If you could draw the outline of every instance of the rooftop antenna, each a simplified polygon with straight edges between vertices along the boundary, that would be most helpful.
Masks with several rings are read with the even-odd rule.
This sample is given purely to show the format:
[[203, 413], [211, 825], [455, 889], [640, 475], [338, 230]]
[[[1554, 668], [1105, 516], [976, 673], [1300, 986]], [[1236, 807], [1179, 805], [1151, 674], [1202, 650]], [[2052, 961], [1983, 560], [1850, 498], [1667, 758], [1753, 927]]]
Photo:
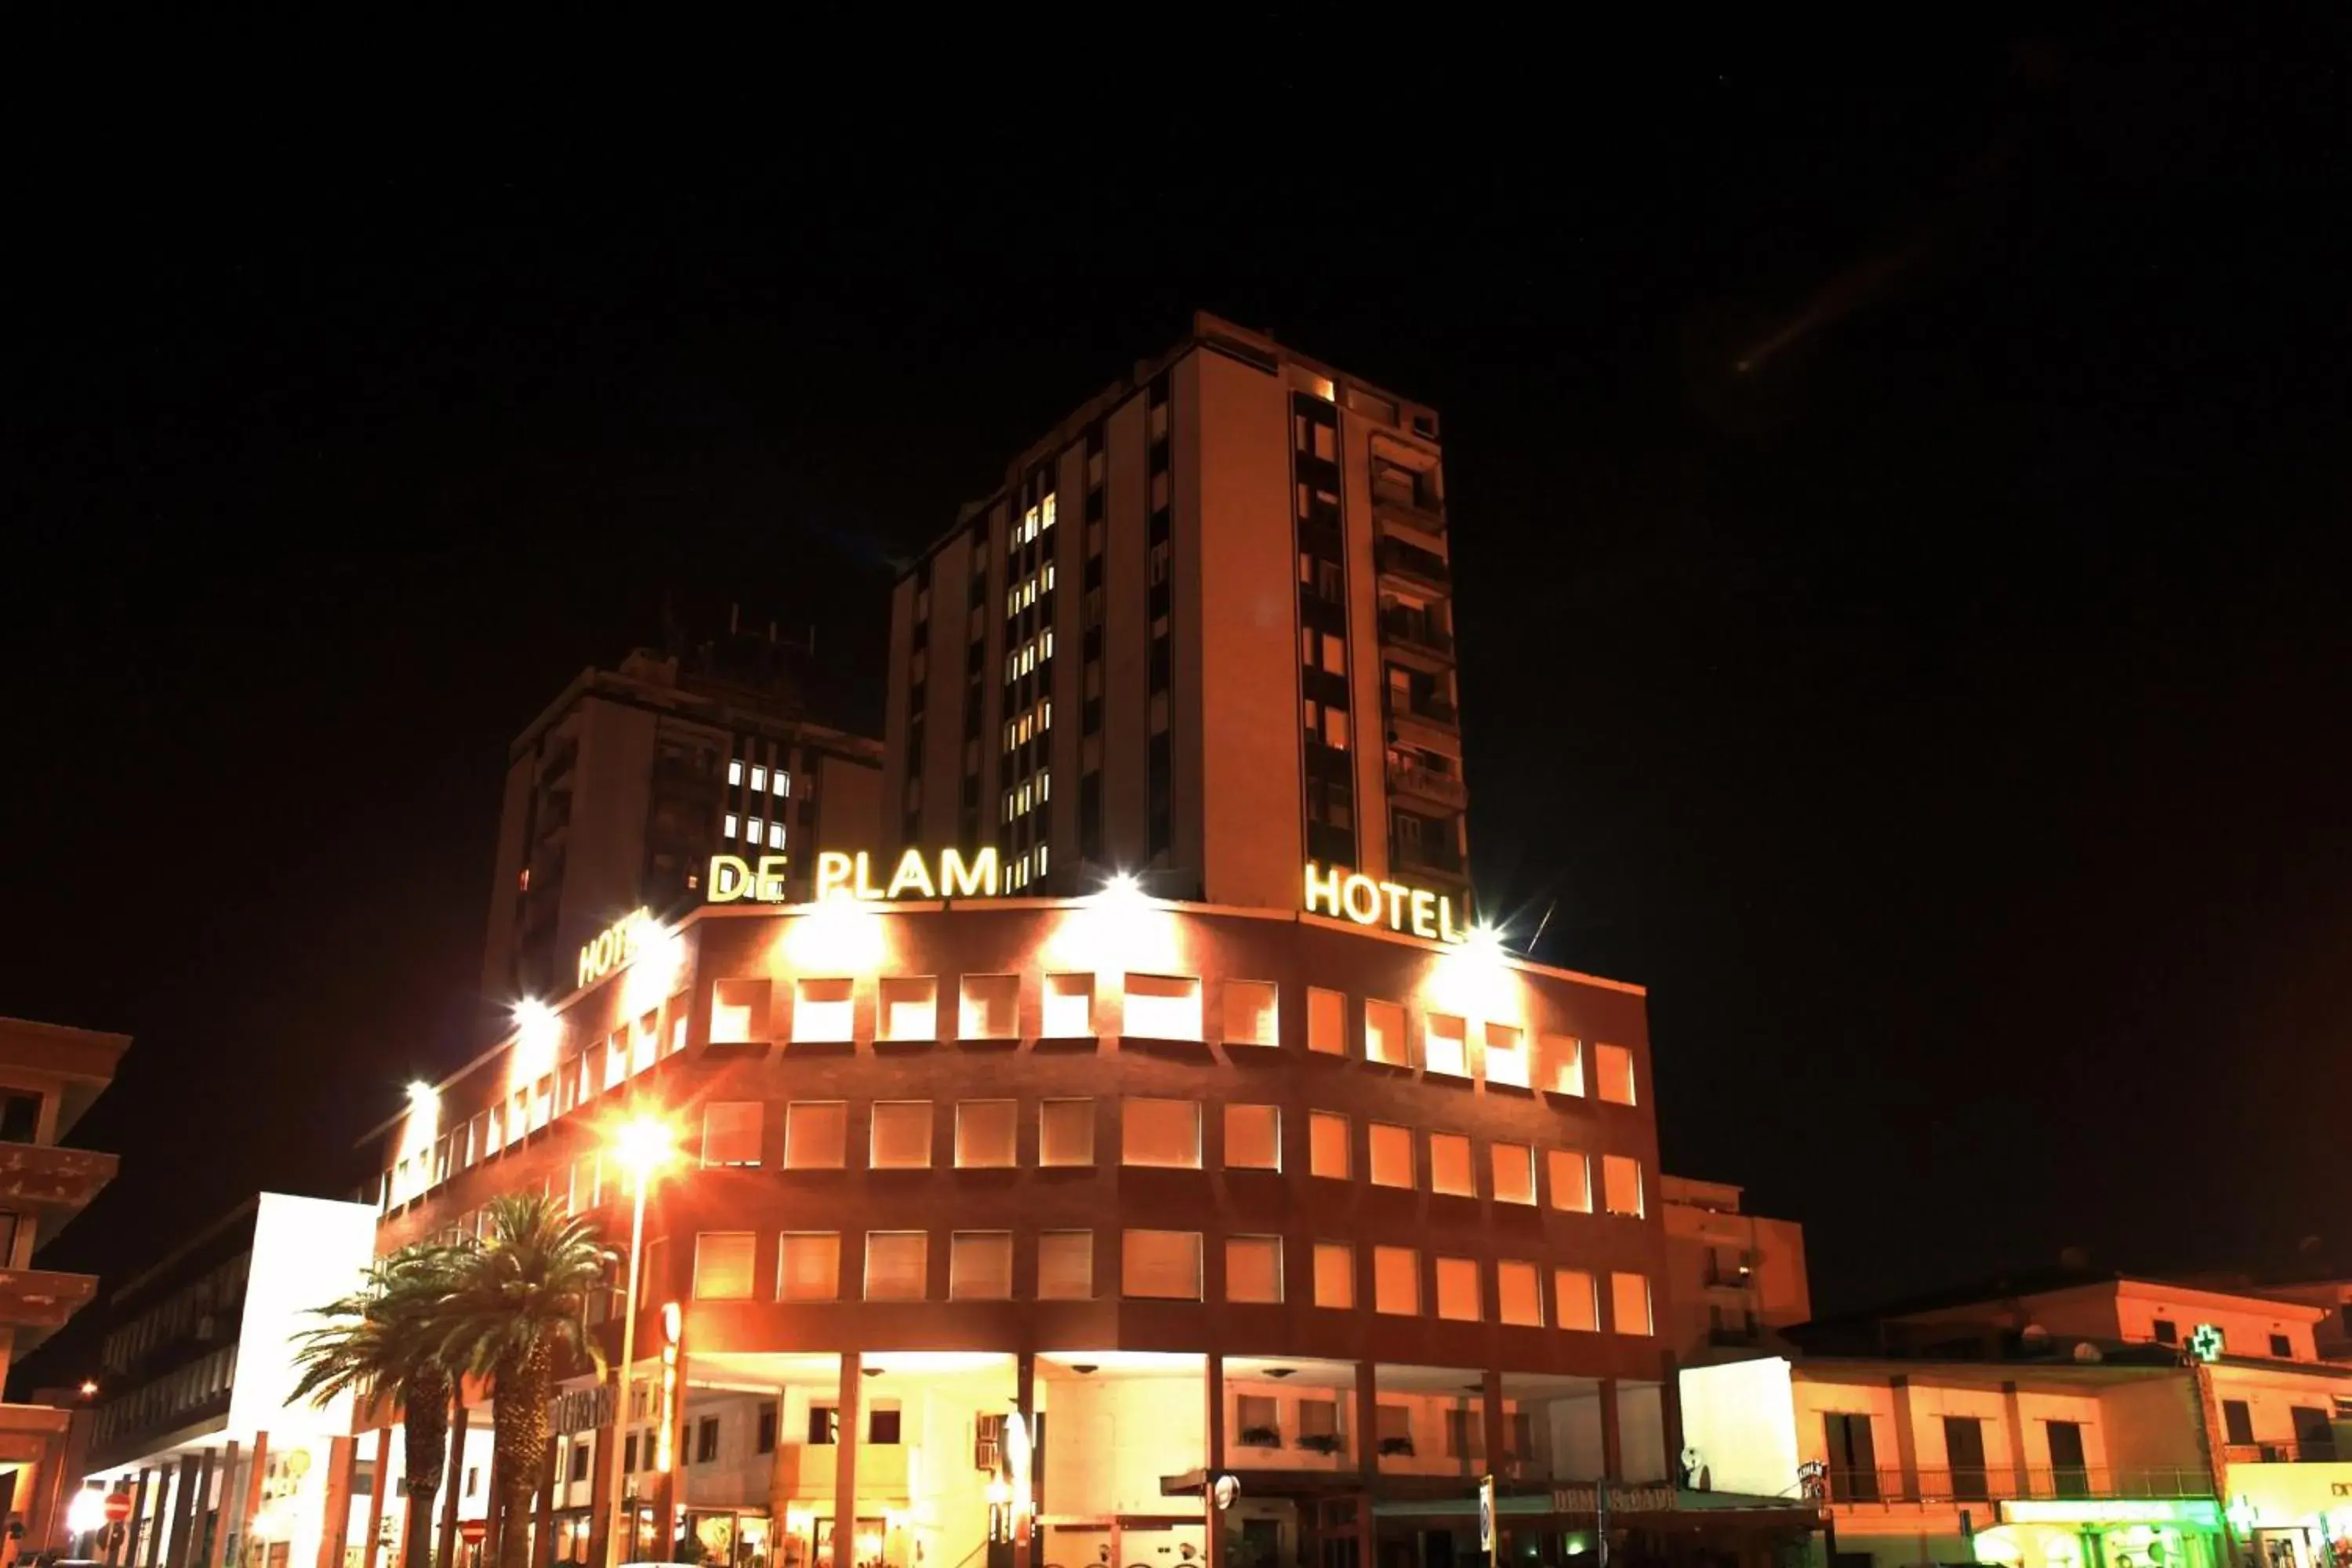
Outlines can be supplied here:
[[1540, 921], [1535, 932], [1528, 942], [1526, 951], [1532, 956], [1536, 952], [1544, 931], [1557, 906], [1556, 896], [1548, 905], [1544, 915]]

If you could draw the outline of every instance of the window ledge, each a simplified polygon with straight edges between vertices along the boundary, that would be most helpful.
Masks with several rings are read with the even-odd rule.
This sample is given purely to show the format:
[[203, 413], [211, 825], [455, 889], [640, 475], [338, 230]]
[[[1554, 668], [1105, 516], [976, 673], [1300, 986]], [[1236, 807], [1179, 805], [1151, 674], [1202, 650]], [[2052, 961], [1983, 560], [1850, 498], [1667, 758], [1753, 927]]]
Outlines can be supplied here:
[[1070, 1036], [1045, 1035], [1035, 1037], [1031, 1043], [1034, 1049], [1052, 1051], [1092, 1051], [1099, 1048], [1099, 1036], [1093, 1034]]

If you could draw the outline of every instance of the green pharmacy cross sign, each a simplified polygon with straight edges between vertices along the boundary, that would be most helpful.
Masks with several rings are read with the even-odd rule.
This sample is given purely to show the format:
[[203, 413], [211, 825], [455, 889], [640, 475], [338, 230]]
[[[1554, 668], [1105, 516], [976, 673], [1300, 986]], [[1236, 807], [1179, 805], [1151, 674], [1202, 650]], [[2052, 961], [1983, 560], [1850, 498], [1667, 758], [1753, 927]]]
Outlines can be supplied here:
[[2188, 1339], [2188, 1348], [2199, 1362], [2210, 1363], [2218, 1361], [2223, 1352], [2224, 1344], [2222, 1332], [2215, 1324], [2201, 1323], [2195, 1326]]

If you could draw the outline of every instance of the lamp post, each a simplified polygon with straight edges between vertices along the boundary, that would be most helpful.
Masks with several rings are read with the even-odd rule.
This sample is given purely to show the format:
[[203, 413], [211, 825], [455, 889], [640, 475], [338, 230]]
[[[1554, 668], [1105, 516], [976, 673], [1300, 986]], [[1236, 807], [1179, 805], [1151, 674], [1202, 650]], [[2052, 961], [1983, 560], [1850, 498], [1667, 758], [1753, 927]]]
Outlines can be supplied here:
[[[621, 1534], [625, 1509], [623, 1459], [635, 1346], [635, 1325], [639, 1298], [639, 1279], [646, 1192], [656, 1172], [673, 1157], [671, 1130], [656, 1118], [641, 1115], [619, 1127], [608, 1146], [618, 1162], [633, 1177], [635, 1187], [621, 1356], [608, 1461], [611, 1510], [608, 1524], [608, 1563], [614, 1565], [628, 1561]], [[635, 1521], [631, 1520], [629, 1541], [633, 1546]]]

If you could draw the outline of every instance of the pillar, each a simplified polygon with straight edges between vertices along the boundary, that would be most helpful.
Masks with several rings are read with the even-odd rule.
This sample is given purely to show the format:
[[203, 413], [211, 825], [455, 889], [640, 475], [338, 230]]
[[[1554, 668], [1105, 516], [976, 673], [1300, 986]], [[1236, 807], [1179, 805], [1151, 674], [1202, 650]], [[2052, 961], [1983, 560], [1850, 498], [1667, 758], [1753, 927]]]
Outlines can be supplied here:
[[108, 1561], [110, 1566], [135, 1564], [139, 1562], [140, 1531], [148, 1522], [148, 1507], [152, 1484], [155, 1472], [152, 1467], [144, 1467], [140, 1470], [134, 1490], [131, 1516], [125, 1523], [122, 1537], [109, 1552]]
[[169, 1466], [157, 1468], [152, 1498], [151, 1520], [144, 1557], [144, 1568], [159, 1568], [172, 1512], [173, 1474]]
[[362, 1543], [363, 1547], [361, 1568], [392, 1568], [377, 1563], [385, 1497], [390, 1482], [389, 1447], [390, 1433], [387, 1428], [378, 1427], [374, 1434], [374, 1466]]
[[257, 1431], [250, 1452], [247, 1477], [242, 1506], [241, 1533], [249, 1535], [250, 1522], [260, 1510], [267, 1474], [268, 1453], [268, 1434], [265, 1431]]
[[1901, 1496], [1906, 1500], [1916, 1500], [1920, 1496], [1918, 1469], [1916, 1458], [1916, 1436], [1913, 1422], [1912, 1391], [1907, 1374], [1895, 1374], [1891, 1379]]
[[1602, 1483], [1622, 1474], [1622, 1436], [1619, 1405], [1619, 1385], [1616, 1378], [1599, 1379], [1599, 1396], [1602, 1456]]
[[1031, 1479], [1030, 1508], [1026, 1518], [1017, 1522], [1013, 1547], [1013, 1568], [1033, 1568], [1035, 1559], [1035, 1517], [1042, 1510], [1042, 1494], [1036, 1483], [1043, 1449], [1036, 1420], [1035, 1394], [1035, 1357], [1034, 1352], [1025, 1350], [1015, 1352], [1014, 1405], [1027, 1427], [1032, 1447], [1028, 1466]]
[[318, 1568], [341, 1568], [349, 1531], [352, 1487], [357, 1460], [356, 1442], [349, 1436], [336, 1436], [330, 1440], [324, 1523], [318, 1558]]
[[1379, 1434], [1376, 1363], [1367, 1360], [1357, 1363], [1354, 1412], [1358, 1469], [1362, 1489], [1356, 1510], [1355, 1561], [1358, 1568], [1375, 1568], [1376, 1535], [1370, 1512], [1379, 1472]]
[[198, 1459], [194, 1453], [183, 1456], [178, 1468], [171, 1519], [172, 1535], [165, 1560], [170, 1568], [193, 1568], [189, 1552], [194, 1509]]
[[[1669, 1351], [1662, 1357], [1661, 1420], [1669, 1475], [1678, 1486], [1682, 1483], [1681, 1456], [1685, 1446], [1684, 1435], [1679, 1394], [1679, 1370], [1676, 1357]], [[1696, 1478], [1690, 1479], [1695, 1486]]]
[[862, 1353], [855, 1351], [841, 1352], [838, 1377], [837, 1430], [833, 1547], [835, 1568], [856, 1568], [856, 1457], [861, 1432], [860, 1407]]
[[551, 1434], [543, 1455], [538, 1496], [537, 1523], [533, 1542], [532, 1563], [535, 1568], [551, 1568], [555, 1557], [554, 1495], [558, 1472], [560, 1443]]
[[1483, 1371], [1481, 1393], [1484, 1447], [1487, 1471], [1500, 1479], [1510, 1473], [1507, 1464], [1508, 1429], [1506, 1421], [1502, 1379], [1499, 1370], [1491, 1368]]
[[212, 1524], [215, 1512], [212, 1500], [215, 1467], [215, 1451], [207, 1447], [201, 1453], [191, 1515], [190, 1544], [186, 1561], [194, 1568], [208, 1568], [213, 1559]]
[[617, 1394], [612, 1403], [613, 1417], [610, 1424], [597, 1426], [592, 1449], [590, 1469], [592, 1485], [587, 1563], [593, 1568], [625, 1561], [610, 1538], [613, 1502], [610, 1445], [622, 1442], [622, 1414]]
[[252, 1510], [242, 1507], [250, 1488], [247, 1471], [240, 1469], [239, 1445], [234, 1438], [226, 1445], [219, 1489], [219, 1512], [223, 1526], [215, 1543], [215, 1561], [236, 1568], [249, 1535]]
[[435, 1561], [444, 1568], [451, 1568], [457, 1536], [457, 1515], [465, 1472], [465, 1442], [469, 1415], [459, 1385], [454, 1417], [450, 1423], [447, 1450], [441, 1480], [443, 1506]]
[[1214, 1483], [1226, 1463], [1225, 1400], [1222, 1354], [1213, 1350], [1204, 1356], [1204, 1426], [1202, 1503], [1204, 1521], [1204, 1568], [1223, 1568], [1225, 1556], [1223, 1520], [1214, 1494]]
[[2013, 1380], [2001, 1383], [2004, 1425], [2010, 1447], [2016, 1498], [2025, 1499], [2032, 1496], [2018, 1385]]

